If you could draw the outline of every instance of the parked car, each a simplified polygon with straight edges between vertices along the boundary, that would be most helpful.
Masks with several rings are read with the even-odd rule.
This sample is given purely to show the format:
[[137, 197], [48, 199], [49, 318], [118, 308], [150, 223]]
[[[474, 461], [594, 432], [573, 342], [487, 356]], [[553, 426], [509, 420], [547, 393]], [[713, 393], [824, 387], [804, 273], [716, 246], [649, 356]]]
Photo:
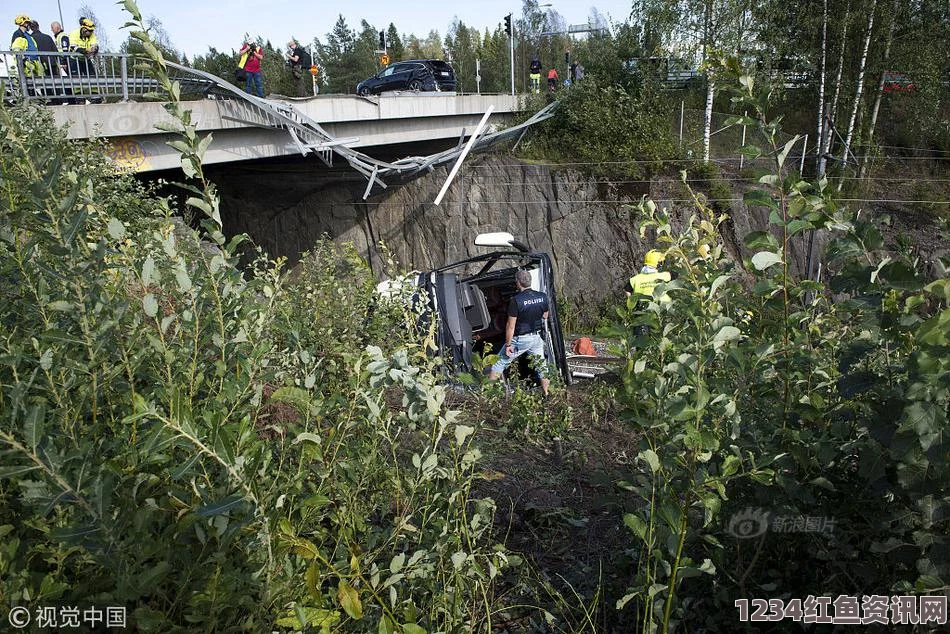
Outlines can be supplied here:
[[[473, 353], [498, 353], [504, 343], [508, 301], [516, 293], [515, 274], [520, 268], [529, 271], [532, 277], [532, 288], [548, 295], [550, 309], [543, 336], [545, 341], [545, 359], [567, 384], [572, 383], [561, 326], [558, 316], [553, 266], [549, 255], [544, 252], [535, 252], [506, 232], [479, 234], [474, 245], [494, 248], [487, 253], [449, 264], [433, 270], [414, 274], [407, 282], [414, 288], [424, 290], [426, 305], [422, 307], [423, 321], [435, 318], [437, 354], [442, 356], [450, 373], [469, 372], [474, 370]], [[377, 287], [381, 295], [392, 297], [398, 296], [395, 287], [398, 282], [383, 282]], [[527, 354], [520, 365], [511, 365], [527, 379], [533, 379], [534, 375], [527, 366]]]
[[391, 64], [371, 77], [357, 84], [357, 94], [364, 96], [389, 91], [401, 90], [424, 91], [454, 91], [456, 87], [456, 77], [453, 68], [447, 63], [441, 60], [408, 60]]
[[912, 79], [902, 73], [891, 71], [885, 71], [883, 75], [883, 92], [887, 93], [898, 92], [914, 92], [916, 87]]

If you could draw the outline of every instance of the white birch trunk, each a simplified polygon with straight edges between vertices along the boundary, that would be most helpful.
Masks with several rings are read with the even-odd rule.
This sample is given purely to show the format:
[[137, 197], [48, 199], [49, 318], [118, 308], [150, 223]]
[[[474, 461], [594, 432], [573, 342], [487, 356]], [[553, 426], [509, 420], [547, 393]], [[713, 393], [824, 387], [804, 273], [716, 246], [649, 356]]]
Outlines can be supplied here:
[[[847, 35], [850, 18], [850, 2], [846, 9], [842, 30], [837, 72], [834, 95], [830, 109], [827, 114], [832, 120], [836, 119], [839, 97], [841, 90], [841, 83], [845, 58], [845, 51], [847, 39]], [[822, 150], [822, 154], [827, 154], [831, 147], [832, 138], [830, 133], [825, 140], [825, 144]]]
[[826, 77], [827, 41], [828, 9], [828, 0], [824, 0], [823, 7], [824, 9], [823, 16], [820, 72], [818, 96], [816, 148], [816, 154], [818, 174], [819, 178], [824, 174], [826, 161], [823, 153], [824, 141], [823, 132], [824, 128], [825, 88]]
[[[712, 73], [707, 69], [707, 88], [706, 103], [704, 115], [703, 144], [703, 159], [705, 163], [709, 163], [710, 155], [711, 129], [712, 110], [714, 98], [715, 84], [715, 80]], [[708, 60], [709, 49], [711, 45], [712, 32], [712, 5], [715, 0], [706, 0], [705, 4], [702, 52], [703, 63], [706, 64]]]
[[875, 100], [869, 124], [868, 139], [869, 144], [873, 139], [875, 129], [884, 90], [885, 77], [884, 72], [886, 70], [892, 45], [894, 33], [897, 21], [897, 14], [899, 7], [899, 0], [894, 0], [892, 6], [892, 11], [891, 20], [884, 52], [881, 76], [878, 83]]
[[[873, 141], [877, 120], [884, 90], [885, 79], [885, 75], [892, 45], [894, 33], [897, 21], [897, 14], [899, 7], [899, 0], [893, 0], [891, 11], [891, 20], [882, 61], [882, 65], [881, 74], [876, 89], [875, 99], [870, 118], [867, 137], [869, 146]], [[869, 166], [867, 159], [861, 162], [858, 177], [863, 178], [867, 174]]]
[[707, 89], [704, 120], [703, 143], [703, 158], [704, 162], [708, 163], [710, 159], [711, 129], [713, 106], [715, 90], [715, 77], [711, 74], [707, 74]]
[[[856, 90], [843, 151], [842, 160], [846, 163], [849, 155], [858, 111], [862, 98], [864, 80], [868, 53], [872, 32], [877, 0], [872, 0], [869, 13], [867, 31], [859, 64], [858, 78]], [[838, 191], [842, 190], [843, 178], [838, 184]]]

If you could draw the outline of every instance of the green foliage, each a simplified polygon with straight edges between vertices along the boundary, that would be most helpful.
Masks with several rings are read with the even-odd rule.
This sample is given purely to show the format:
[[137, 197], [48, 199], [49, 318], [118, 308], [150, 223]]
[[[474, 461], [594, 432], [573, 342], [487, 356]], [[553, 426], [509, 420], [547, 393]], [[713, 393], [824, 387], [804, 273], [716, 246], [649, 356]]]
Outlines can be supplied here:
[[[744, 244], [755, 252], [741, 270], [724, 258], [717, 227], [723, 220], [697, 199], [697, 214], [679, 230], [650, 201], [641, 204], [642, 230], [652, 229], [666, 250], [665, 266], [679, 276], [656, 289], [654, 301], [620, 310], [617, 336], [624, 337], [627, 361], [621, 394], [627, 420], [645, 433], [638, 457], [642, 470], [631, 474], [627, 484], [644, 502], [623, 517], [640, 550], [637, 579], [617, 607], [636, 610], [643, 631], [682, 627], [729, 628], [734, 599], [753, 596], [859, 595], [868, 588], [885, 588], [897, 593], [931, 593], [945, 588], [950, 561], [946, 531], [948, 475], [940, 466], [950, 457], [948, 442], [950, 279], [927, 282], [904, 255], [881, 256], [884, 238], [872, 222], [855, 220], [836, 205], [825, 182], [807, 183], [784, 163], [798, 139], [779, 144], [779, 127], [766, 119], [749, 76], [734, 100], [756, 116], [735, 121], [756, 127], [758, 138], [747, 151], [772, 158], [774, 172], [759, 179], [760, 188], [746, 193], [746, 205], [766, 209], [774, 230], [747, 235]], [[833, 232], [826, 259], [833, 274], [828, 287], [790, 276], [791, 241], [817, 228]], [[831, 531], [805, 530], [805, 516], [831, 524]], [[783, 532], [781, 518], [804, 518], [799, 532]]]
[[[403, 345], [386, 310], [367, 316], [370, 332], [387, 333], [386, 350], [363, 344], [359, 323], [369, 306], [371, 277], [351, 248], [319, 243], [294, 275], [262, 256], [244, 270], [238, 267], [239, 238], [225, 243], [216, 218], [217, 197], [200, 170], [205, 139], [196, 135], [187, 112], [173, 102], [184, 168], [195, 179], [189, 204], [206, 214], [203, 234], [174, 221], [169, 206], [97, 156], [96, 146], [72, 146], [36, 110], [0, 108], [0, 359], [0, 536], [0, 609], [53, 604], [125, 606], [135, 631], [248, 630], [283, 628], [386, 632], [482, 630], [490, 616], [494, 585], [509, 562], [505, 550], [488, 542], [494, 504], [470, 496], [478, 450], [471, 445], [476, 432], [445, 407], [446, 393], [417, 344]], [[141, 28], [136, 32], [171, 90], [160, 55]], [[140, 24], [134, 3], [125, 4]]]
[[619, 171], [633, 178], [643, 178], [659, 170], [662, 162], [675, 156], [675, 146], [670, 127], [671, 109], [665, 100], [655, 100], [645, 93], [631, 92], [617, 85], [603, 84], [595, 77], [590, 77], [560, 94], [561, 103], [554, 117], [544, 122], [524, 147], [523, 154], [555, 161], [588, 163], [594, 173], [615, 174]]

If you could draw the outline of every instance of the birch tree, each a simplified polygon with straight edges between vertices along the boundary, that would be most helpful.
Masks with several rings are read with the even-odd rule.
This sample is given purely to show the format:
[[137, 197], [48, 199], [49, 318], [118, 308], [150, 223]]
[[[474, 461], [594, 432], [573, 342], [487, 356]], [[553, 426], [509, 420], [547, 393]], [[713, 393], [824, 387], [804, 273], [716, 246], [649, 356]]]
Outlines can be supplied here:
[[825, 89], [827, 66], [827, 35], [829, 14], [828, 9], [828, 0], [823, 0], [822, 38], [821, 43], [817, 115], [816, 153], [819, 178], [824, 175], [826, 160], [822, 149], [824, 145], [825, 119]]
[[[898, 20], [899, 0], [893, 0], [890, 13], [890, 21], [886, 43], [885, 44], [879, 78], [875, 93], [867, 134], [867, 145], [870, 145], [873, 141], [877, 121], [884, 92], [886, 72], [887, 68], [893, 41], [895, 28]], [[867, 159], [861, 162], [859, 173], [859, 177], [863, 177], [867, 171]]]
[[[842, 157], [845, 164], [850, 153], [858, 110], [862, 101], [865, 73], [867, 64], [867, 60], [873, 28], [877, 0], [872, 0], [868, 15], [868, 22], [861, 56], [859, 61], [857, 83], [843, 150]], [[843, 179], [838, 182], [838, 190], [841, 190], [843, 183]]]

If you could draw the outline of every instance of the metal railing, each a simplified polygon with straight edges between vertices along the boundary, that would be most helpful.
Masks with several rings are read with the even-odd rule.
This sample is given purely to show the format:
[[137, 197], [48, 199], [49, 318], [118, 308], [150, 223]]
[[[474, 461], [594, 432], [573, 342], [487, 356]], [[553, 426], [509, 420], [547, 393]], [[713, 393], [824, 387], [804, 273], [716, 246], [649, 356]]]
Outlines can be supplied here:
[[[20, 51], [0, 51], [0, 80], [3, 84], [3, 99], [8, 102], [17, 100], [36, 101], [54, 104], [95, 102], [107, 100], [127, 101], [149, 94], [159, 94], [163, 92], [158, 81], [148, 73], [147, 66], [137, 64], [133, 55], [104, 53], [88, 57], [82, 54]], [[209, 82], [189, 80], [181, 84], [184, 92], [208, 92], [214, 85]]]

